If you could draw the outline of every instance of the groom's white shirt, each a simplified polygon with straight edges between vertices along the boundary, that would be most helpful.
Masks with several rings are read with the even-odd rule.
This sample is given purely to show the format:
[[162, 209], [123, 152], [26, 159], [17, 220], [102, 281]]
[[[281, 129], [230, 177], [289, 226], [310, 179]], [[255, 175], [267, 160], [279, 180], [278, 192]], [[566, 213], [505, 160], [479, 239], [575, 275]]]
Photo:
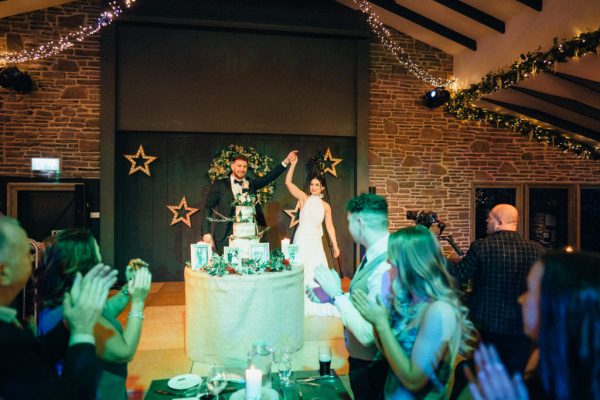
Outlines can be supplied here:
[[[364, 360], [373, 360], [378, 351], [375, 345], [373, 328], [372, 324], [365, 320], [356, 308], [352, 304], [349, 293], [344, 294], [346, 295], [336, 297], [334, 304], [340, 312], [342, 320], [346, 329], [350, 330], [359, 343], [353, 340], [346, 339], [346, 345], [351, 357]], [[368, 297], [371, 301], [375, 301], [378, 294], [384, 300], [388, 298], [389, 284], [382, 285], [384, 275], [391, 269], [386, 257], [384, 260], [377, 265], [369, 277], [367, 282], [368, 292]], [[367, 260], [373, 260], [380, 255], [387, 251], [389, 237], [388, 233], [371, 246], [366, 252]]]

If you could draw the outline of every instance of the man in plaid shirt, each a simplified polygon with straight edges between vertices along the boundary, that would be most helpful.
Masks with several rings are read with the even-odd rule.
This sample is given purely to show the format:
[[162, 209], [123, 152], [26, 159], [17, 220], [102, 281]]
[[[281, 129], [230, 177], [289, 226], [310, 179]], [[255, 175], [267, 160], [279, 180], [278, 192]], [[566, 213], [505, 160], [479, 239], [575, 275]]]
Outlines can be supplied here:
[[469, 297], [470, 317], [477, 327], [484, 342], [494, 344], [509, 373], [523, 372], [531, 351], [531, 341], [524, 335], [521, 308], [518, 301], [519, 296], [526, 291], [527, 276], [532, 264], [544, 253], [544, 248], [538, 243], [524, 238], [517, 232], [518, 212], [514, 206], [500, 203], [489, 212], [487, 220], [487, 237], [473, 242], [464, 258], [456, 265], [450, 264], [449, 271], [459, 282], [465, 283], [472, 278], [472, 292]]

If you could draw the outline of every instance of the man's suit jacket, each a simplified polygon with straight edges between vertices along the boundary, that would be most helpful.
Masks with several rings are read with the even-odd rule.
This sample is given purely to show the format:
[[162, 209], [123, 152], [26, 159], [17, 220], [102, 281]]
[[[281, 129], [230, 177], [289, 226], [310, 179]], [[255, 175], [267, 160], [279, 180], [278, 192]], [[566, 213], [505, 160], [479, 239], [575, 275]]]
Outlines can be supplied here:
[[[211, 223], [207, 217], [213, 216], [213, 210], [227, 217], [233, 216], [235, 209], [231, 206], [234, 199], [231, 187], [230, 175], [227, 178], [221, 179], [214, 182], [209, 193], [204, 209], [202, 226], [201, 231], [202, 235], [211, 233]], [[245, 178], [249, 183], [249, 192], [253, 193], [272, 182], [287, 169], [280, 163], [271, 170], [266, 176], [255, 179]], [[232, 231], [232, 223], [216, 223], [213, 238], [216, 242], [224, 241]], [[256, 208], [256, 215], [257, 223], [262, 226], [266, 226], [266, 222], [259, 204]]]
[[[47, 334], [36, 339], [30, 331], [4, 322], [0, 322], [0, 398], [5, 400], [18, 399], [95, 399], [96, 391], [96, 382], [95, 345], [84, 343], [68, 346], [69, 334], [62, 323]], [[62, 375], [59, 379], [54, 367], [54, 363], [63, 358], [65, 359]]]

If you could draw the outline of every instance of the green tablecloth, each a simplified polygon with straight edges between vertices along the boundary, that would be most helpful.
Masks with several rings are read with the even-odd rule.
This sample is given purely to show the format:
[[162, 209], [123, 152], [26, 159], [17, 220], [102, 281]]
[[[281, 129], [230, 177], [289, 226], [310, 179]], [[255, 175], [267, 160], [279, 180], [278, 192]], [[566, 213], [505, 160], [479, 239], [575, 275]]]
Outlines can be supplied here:
[[[280, 400], [310, 400], [314, 398], [331, 399], [339, 399], [350, 400], [351, 397], [337, 375], [330, 379], [311, 382], [295, 382], [281, 388], [277, 374], [273, 374], [273, 388], [279, 392]], [[168, 400], [183, 397], [183, 395], [168, 395], [156, 393], [156, 389], [174, 393], [178, 393], [167, 386], [168, 379], [153, 380], [145, 396], [145, 400]], [[227, 400], [237, 390], [244, 388], [244, 384], [239, 384], [229, 383], [225, 390], [220, 395], [220, 399]], [[318, 376], [318, 371], [295, 371], [292, 377], [293, 380], [311, 377]], [[201, 397], [203, 399], [214, 398], [210, 395]], [[201, 388], [201, 392], [206, 391]]]

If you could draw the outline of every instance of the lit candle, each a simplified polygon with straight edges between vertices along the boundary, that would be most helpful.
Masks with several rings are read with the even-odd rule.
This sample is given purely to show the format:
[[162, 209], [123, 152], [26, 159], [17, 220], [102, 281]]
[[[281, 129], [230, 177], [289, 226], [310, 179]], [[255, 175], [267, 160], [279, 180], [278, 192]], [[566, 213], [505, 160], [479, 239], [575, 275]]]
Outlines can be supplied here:
[[246, 386], [246, 399], [256, 400], [260, 399], [261, 395], [262, 385], [262, 371], [251, 366], [251, 368], [245, 370]]
[[288, 259], [289, 258], [288, 251], [288, 247], [290, 243], [290, 239], [286, 238], [285, 238], [281, 240], [281, 250], [284, 255], [284, 258]]

